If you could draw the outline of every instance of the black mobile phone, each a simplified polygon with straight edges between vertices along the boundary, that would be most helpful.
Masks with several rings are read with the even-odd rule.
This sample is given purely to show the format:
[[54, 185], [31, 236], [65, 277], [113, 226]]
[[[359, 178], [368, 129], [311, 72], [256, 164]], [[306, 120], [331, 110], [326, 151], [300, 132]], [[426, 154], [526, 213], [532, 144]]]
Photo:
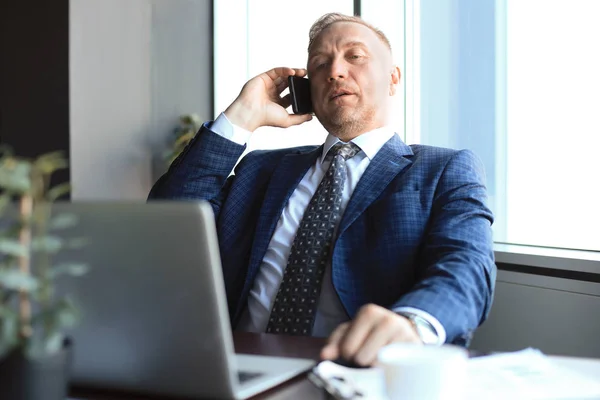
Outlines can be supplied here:
[[309, 114], [313, 112], [313, 110], [311, 98], [310, 83], [308, 79], [294, 76], [288, 76], [288, 83], [291, 99], [292, 109], [295, 114]]

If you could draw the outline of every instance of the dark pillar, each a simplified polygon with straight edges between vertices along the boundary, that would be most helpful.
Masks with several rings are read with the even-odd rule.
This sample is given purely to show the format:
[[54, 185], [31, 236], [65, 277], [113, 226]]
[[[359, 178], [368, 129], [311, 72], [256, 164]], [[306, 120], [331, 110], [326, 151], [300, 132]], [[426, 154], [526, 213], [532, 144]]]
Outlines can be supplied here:
[[[51, 151], [62, 150], [69, 157], [69, 0], [0, 0], [0, 143], [10, 145], [19, 156], [33, 157]], [[69, 170], [57, 172], [54, 183], [69, 181]]]

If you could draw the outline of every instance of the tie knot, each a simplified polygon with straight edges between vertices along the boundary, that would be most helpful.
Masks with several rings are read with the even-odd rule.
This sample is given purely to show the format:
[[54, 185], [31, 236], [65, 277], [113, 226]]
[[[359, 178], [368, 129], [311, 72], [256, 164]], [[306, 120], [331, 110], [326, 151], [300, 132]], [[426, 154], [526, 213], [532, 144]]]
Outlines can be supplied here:
[[354, 156], [361, 150], [358, 146], [351, 142], [345, 143], [338, 142], [330, 149], [329, 153], [333, 155], [334, 158], [337, 154], [341, 156], [346, 160]]

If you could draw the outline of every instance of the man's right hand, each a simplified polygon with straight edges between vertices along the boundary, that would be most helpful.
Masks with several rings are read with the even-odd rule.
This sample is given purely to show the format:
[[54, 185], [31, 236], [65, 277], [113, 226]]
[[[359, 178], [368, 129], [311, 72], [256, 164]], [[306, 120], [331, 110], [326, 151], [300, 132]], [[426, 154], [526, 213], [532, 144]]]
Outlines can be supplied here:
[[234, 124], [252, 132], [262, 126], [272, 126], [285, 128], [303, 123], [312, 119], [311, 114], [301, 115], [290, 114], [285, 109], [290, 106], [290, 94], [280, 98], [281, 93], [288, 87], [288, 76], [293, 75], [303, 77], [308, 73], [305, 69], [296, 69], [284, 67], [279, 67], [260, 74], [247, 82], [236, 99], [225, 111], [227, 118]]

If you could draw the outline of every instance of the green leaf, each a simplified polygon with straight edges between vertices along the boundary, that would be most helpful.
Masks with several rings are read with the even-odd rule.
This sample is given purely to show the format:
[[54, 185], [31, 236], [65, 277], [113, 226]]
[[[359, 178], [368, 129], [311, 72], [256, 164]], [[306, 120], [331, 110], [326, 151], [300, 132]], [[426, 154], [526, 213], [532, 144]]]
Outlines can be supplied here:
[[49, 275], [50, 279], [53, 279], [59, 276], [64, 274], [74, 276], [80, 276], [85, 274], [89, 271], [89, 267], [87, 264], [79, 263], [64, 263], [58, 265], [54, 267], [50, 270]]
[[52, 354], [60, 350], [64, 337], [62, 333], [65, 329], [74, 327], [80, 321], [81, 317], [79, 310], [69, 298], [64, 298], [49, 307], [35, 314], [32, 319], [32, 324], [38, 332], [43, 332], [42, 336], [37, 336], [38, 340], [32, 340], [28, 349], [28, 355], [32, 356], [36, 356]]
[[202, 121], [201, 120], [198, 114], [193, 113], [191, 114], [186, 114], [181, 116], [180, 119], [181, 124], [186, 125], [200, 125]]
[[18, 330], [18, 314], [9, 308], [0, 306], [0, 359], [17, 345], [19, 341]]
[[0, 252], [8, 255], [17, 257], [24, 256], [28, 256], [28, 248], [22, 244], [18, 241], [13, 239], [4, 237], [5, 238], [0, 238]]
[[173, 145], [176, 149], [177, 148], [183, 149], [187, 143], [191, 140], [192, 140], [196, 133], [191, 131], [184, 134], [177, 139], [176, 140]]
[[55, 201], [62, 196], [68, 194], [71, 190], [72, 186], [68, 183], [64, 183], [56, 186], [48, 190], [46, 197], [49, 201]]
[[74, 214], [59, 214], [52, 218], [49, 224], [49, 229], [64, 229], [73, 227], [77, 225], [78, 221], [78, 217]]
[[31, 247], [33, 251], [41, 251], [53, 254], [57, 253], [63, 246], [63, 240], [56, 236], [46, 235], [48, 236], [38, 237], [33, 239], [31, 243]]
[[45, 346], [44, 344], [46, 354], [55, 354], [61, 350], [63, 343], [64, 339], [64, 335], [59, 331], [55, 331], [47, 337], [45, 341]]
[[64, 169], [68, 167], [68, 162], [64, 156], [63, 152], [59, 151], [45, 154], [40, 156], [34, 161], [33, 166], [36, 170], [40, 171], [42, 174], [49, 175], [60, 169]]
[[3, 214], [7, 206], [10, 204], [11, 200], [11, 195], [7, 193], [3, 193], [5, 194], [0, 195], [0, 214]]
[[59, 313], [58, 318], [58, 324], [63, 328], [72, 328], [80, 321], [81, 317], [80, 312], [76, 309], [64, 309]]
[[23, 161], [19, 161], [16, 159], [9, 159], [0, 164], [0, 187], [1, 187], [11, 192], [22, 193], [28, 192], [31, 188], [31, 180], [30, 176], [31, 170], [31, 166], [29, 162]]
[[[5, 306], [8, 305], [15, 304], [12, 302], [16, 301], [16, 299], [19, 295], [19, 291], [9, 290], [3, 290], [2, 296], [0, 296], [0, 302], [2, 302]], [[0, 312], [0, 320], [2, 319], [2, 315]], [[11, 308], [8, 308], [9, 311], [11, 311]]]
[[67, 297], [65, 297], [49, 308], [36, 314], [32, 320], [32, 324], [45, 323], [50, 320], [51, 324], [55, 329], [70, 328], [76, 325], [79, 321], [81, 317], [80, 312], [71, 299]]
[[12, 158], [14, 153], [13, 149], [9, 146], [5, 144], [0, 144], [0, 157], [3, 158]]
[[[6, 218], [7, 225], [0, 233], [0, 243], [5, 240], [16, 243], [21, 244], [18, 240], [19, 235], [24, 223], [20, 221], [10, 222]], [[0, 254], [9, 254], [4, 252], [0, 247]], [[17, 250], [18, 253], [21, 250]], [[13, 245], [8, 245], [11, 246]]]
[[18, 314], [13, 310], [7, 307], [3, 306], [0, 309], [0, 317], [1, 330], [0, 332], [2, 342], [16, 340], [18, 333]]
[[30, 275], [22, 273], [21, 271], [15, 270], [0, 270], [0, 285], [6, 288], [13, 290], [17, 290], [32, 291], [37, 289], [39, 285], [38, 279]]
[[42, 277], [44, 278], [40, 278], [41, 282], [37, 290], [31, 292], [31, 298], [33, 302], [42, 303], [47, 302], [49, 298], [53, 298], [54, 294], [54, 286], [51, 285], [47, 277]]

